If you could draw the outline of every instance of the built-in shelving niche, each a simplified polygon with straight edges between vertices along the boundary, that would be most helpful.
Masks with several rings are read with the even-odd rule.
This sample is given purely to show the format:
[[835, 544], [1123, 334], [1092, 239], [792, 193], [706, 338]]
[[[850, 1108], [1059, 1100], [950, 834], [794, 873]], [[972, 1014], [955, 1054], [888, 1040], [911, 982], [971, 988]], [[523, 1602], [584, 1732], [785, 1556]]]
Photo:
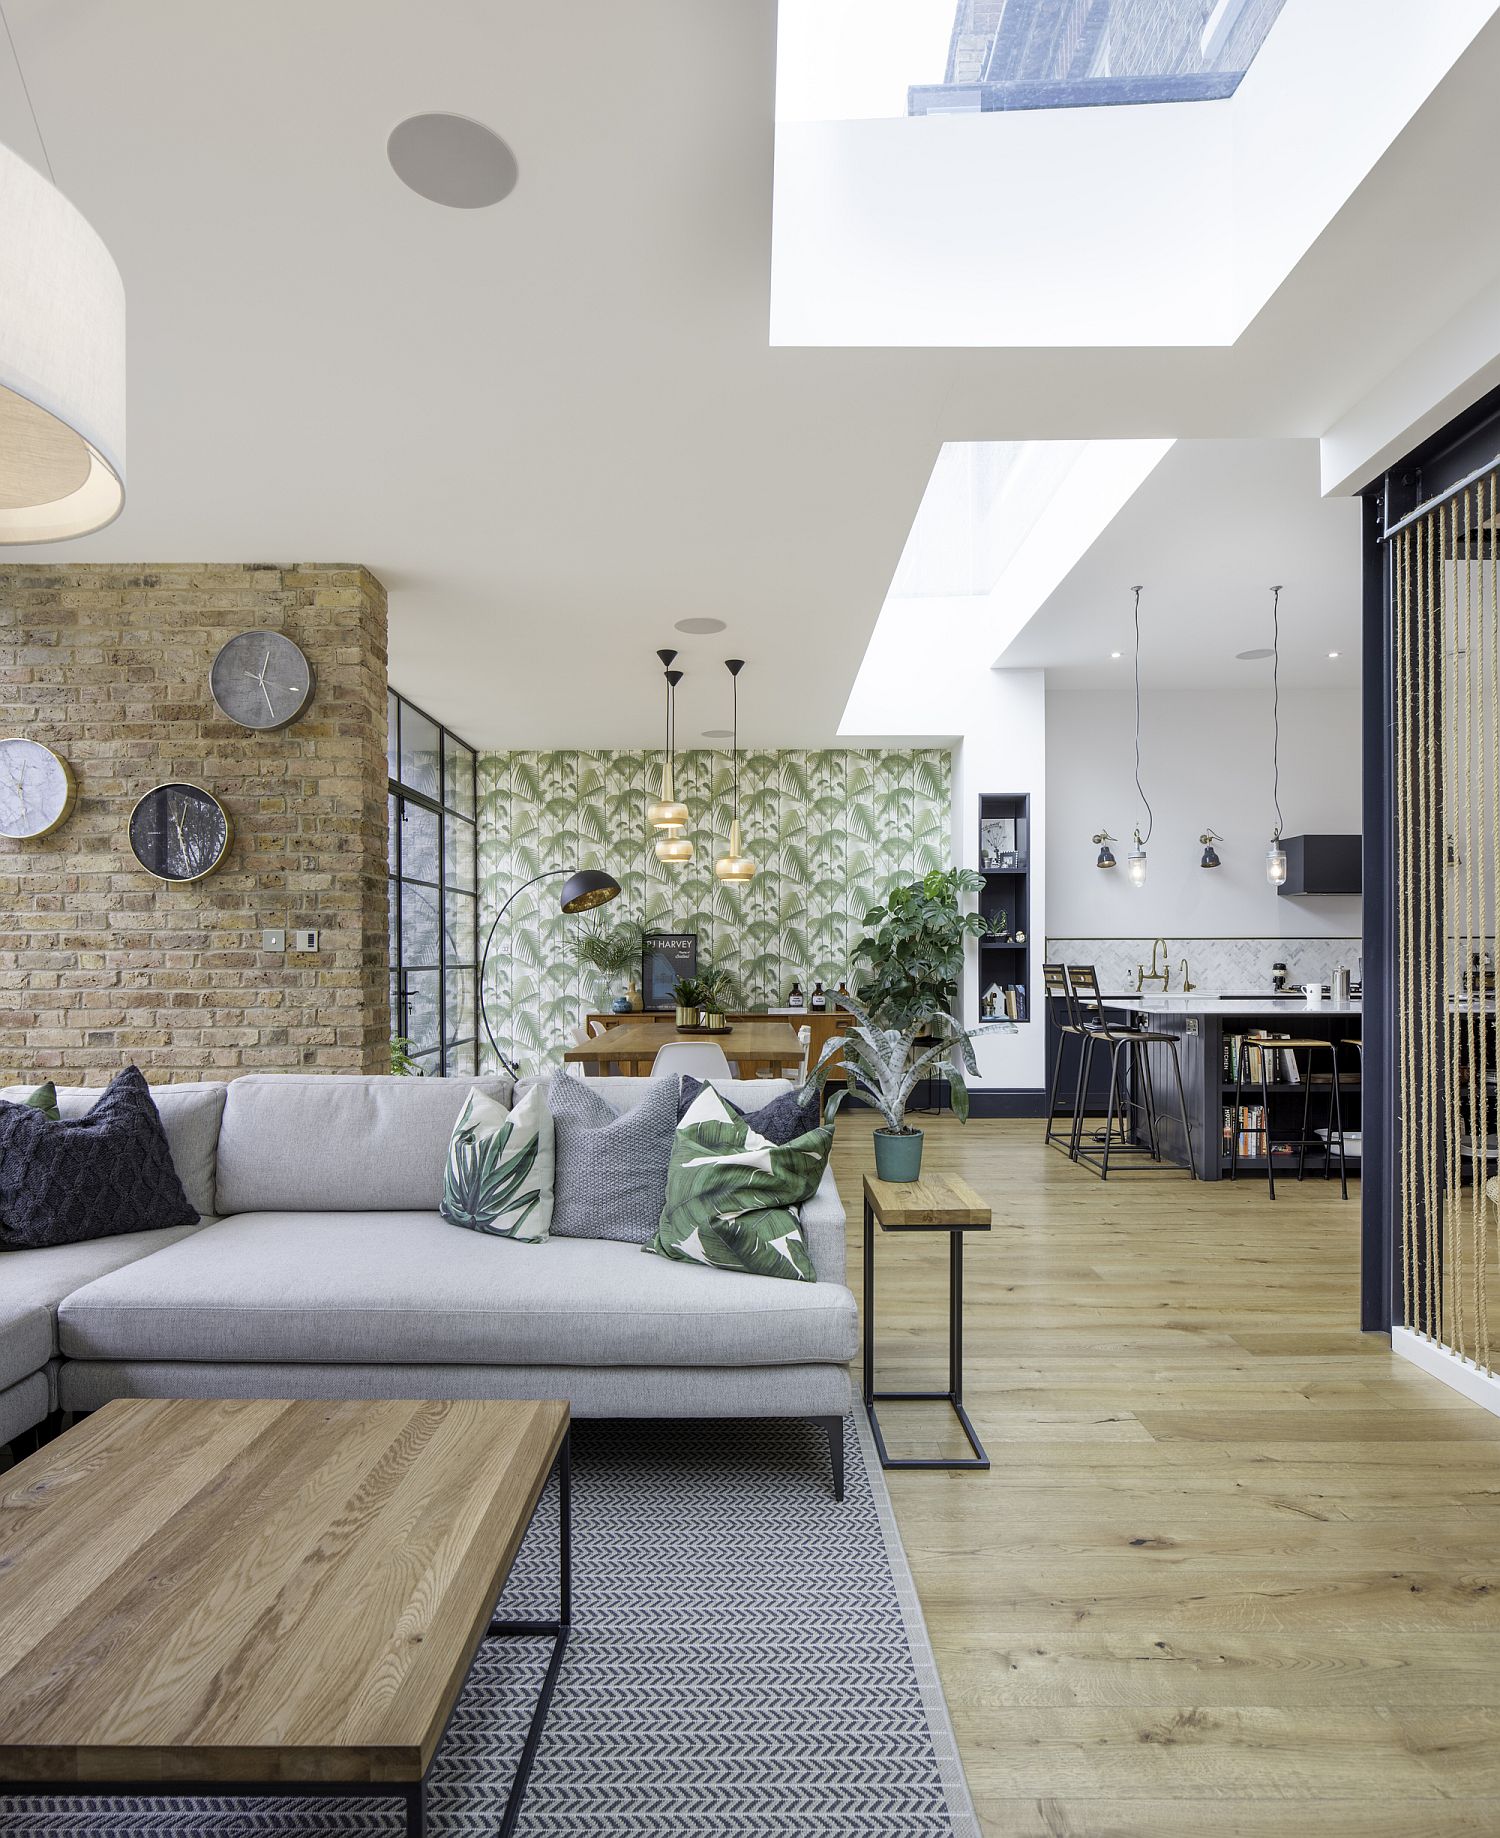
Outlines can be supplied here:
[[[985, 884], [980, 896], [980, 911], [994, 924], [1004, 915], [1004, 932], [979, 941], [979, 993], [981, 1025], [985, 1020], [1029, 1022], [1032, 985], [1030, 967], [1033, 942], [1030, 913], [1030, 868], [1032, 839], [1028, 795], [1023, 793], [982, 793], [979, 802], [979, 861]], [[986, 993], [997, 988], [1003, 993], [997, 1014], [985, 1014]]]

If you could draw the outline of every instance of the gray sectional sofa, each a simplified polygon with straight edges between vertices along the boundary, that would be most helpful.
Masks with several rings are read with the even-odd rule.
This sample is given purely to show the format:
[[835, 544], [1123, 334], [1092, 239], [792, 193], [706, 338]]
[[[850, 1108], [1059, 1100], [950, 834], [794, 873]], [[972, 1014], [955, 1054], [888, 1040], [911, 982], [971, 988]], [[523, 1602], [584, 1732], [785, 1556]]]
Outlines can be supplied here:
[[[181, 1179], [204, 1223], [51, 1249], [0, 1252], [0, 1443], [60, 1410], [90, 1410], [113, 1398], [145, 1396], [384, 1397], [566, 1397], [578, 1416], [671, 1417], [799, 1416], [833, 1422], [849, 1412], [858, 1314], [844, 1279], [844, 1213], [830, 1172], [802, 1217], [818, 1281], [812, 1284], [720, 1272], [646, 1255], [632, 1243], [573, 1238], [523, 1245], [454, 1228], [436, 1213], [450, 1133], [471, 1081], [272, 1073], [216, 1083], [153, 1089]], [[618, 1111], [635, 1103], [646, 1081], [605, 1078], [594, 1083]], [[720, 1087], [752, 1109], [788, 1088], [779, 1081]], [[98, 1091], [59, 1090], [63, 1115], [82, 1114]], [[509, 1081], [477, 1081], [504, 1101]]]

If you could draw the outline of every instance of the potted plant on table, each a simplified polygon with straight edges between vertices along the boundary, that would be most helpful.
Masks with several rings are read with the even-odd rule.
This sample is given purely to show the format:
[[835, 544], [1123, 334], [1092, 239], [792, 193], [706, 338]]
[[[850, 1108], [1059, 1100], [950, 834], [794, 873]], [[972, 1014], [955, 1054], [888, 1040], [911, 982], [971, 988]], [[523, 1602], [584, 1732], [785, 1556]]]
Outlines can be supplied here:
[[[615, 985], [611, 1003], [612, 1013], [626, 1013], [639, 1010], [641, 1003], [638, 983], [634, 972], [639, 968], [642, 945], [642, 928], [634, 922], [626, 921], [613, 926], [597, 924], [580, 928], [570, 934], [567, 947], [575, 961], [598, 971]], [[617, 988], [623, 978], [624, 989]]]
[[969, 1115], [969, 1098], [964, 1074], [978, 1072], [970, 1040], [974, 1030], [964, 1030], [941, 1010], [919, 1014], [900, 1027], [882, 1027], [859, 999], [845, 995], [835, 999], [856, 1019], [841, 1043], [847, 1088], [871, 1102], [885, 1121], [874, 1133], [876, 1172], [882, 1181], [911, 1182], [919, 1178], [924, 1132], [906, 1123], [906, 1104], [916, 1085], [925, 1077], [943, 1074], [950, 1085], [954, 1112], [962, 1123]]
[[676, 1010], [675, 1023], [679, 1029], [695, 1028], [699, 1025], [700, 1015], [705, 999], [703, 985], [698, 978], [686, 978], [678, 981], [674, 986], [672, 992]]
[[711, 963], [700, 969], [697, 981], [704, 1013], [703, 1024], [709, 1031], [726, 1031], [725, 1011], [740, 999], [736, 979], [726, 966]]

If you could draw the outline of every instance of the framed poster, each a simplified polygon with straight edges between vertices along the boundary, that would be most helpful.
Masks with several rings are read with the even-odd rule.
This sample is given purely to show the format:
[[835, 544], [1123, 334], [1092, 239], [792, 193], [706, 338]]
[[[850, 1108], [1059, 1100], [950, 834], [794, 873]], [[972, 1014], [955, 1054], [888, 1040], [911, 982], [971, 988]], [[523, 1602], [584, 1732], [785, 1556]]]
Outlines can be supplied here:
[[677, 981], [696, 977], [698, 960], [698, 935], [694, 933], [670, 933], [646, 932], [642, 942], [642, 1004], [645, 1011], [669, 1010], [675, 1007], [672, 991]]
[[980, 825], [981, 847], [981, 868], [993, 870], [1000, 868], [1002, 854], [1015, 853], [1017, 845], [1017, 820], [1012, 817], [982, 819]]

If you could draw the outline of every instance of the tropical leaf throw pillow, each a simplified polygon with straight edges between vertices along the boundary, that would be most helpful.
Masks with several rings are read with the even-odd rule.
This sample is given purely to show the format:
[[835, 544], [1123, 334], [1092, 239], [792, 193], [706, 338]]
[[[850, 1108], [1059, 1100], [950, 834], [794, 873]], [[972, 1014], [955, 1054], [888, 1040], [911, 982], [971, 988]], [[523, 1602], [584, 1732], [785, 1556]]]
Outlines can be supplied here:
[[28, 1096], [20, 1101], [28, 1107], [39, 1111], [50, 1120], [56, 1122], [61, 1120], [54, 1082], [49, 1080], [36, 1087]]
[[813, 1195], [821, 1180], [832, 1144], [832, 1125], [815, 1128], [782, 1145], [760, 1135], [711, 1087], [703, 1088], [677, 1125], [668, 1176], [666, 1202], [656, 1234], [643, 1248], [668, 1258], [736, 1272], [811, 1282], [817, 1280], [796, 1209]]
[[440, 1208], [441, 1216], [455, 1225], [488, 1234], [532, 1242], [546, 1241], [552, 1221], [554, 1189], [554, 1132], [543, 1089], [536, 1085], [511, 1110], [476, 1088], [470, 1091], [451, 1138]]

